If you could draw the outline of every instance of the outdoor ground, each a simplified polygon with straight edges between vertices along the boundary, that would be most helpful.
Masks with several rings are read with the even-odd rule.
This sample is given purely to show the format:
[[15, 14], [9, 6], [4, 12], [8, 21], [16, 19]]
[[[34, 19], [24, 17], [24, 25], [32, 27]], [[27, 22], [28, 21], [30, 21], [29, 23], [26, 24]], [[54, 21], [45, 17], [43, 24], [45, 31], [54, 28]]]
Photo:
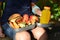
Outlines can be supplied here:
[[7, 37], [3, 37], [5, 38], [0, 38], [0, 40], [13, 40]]

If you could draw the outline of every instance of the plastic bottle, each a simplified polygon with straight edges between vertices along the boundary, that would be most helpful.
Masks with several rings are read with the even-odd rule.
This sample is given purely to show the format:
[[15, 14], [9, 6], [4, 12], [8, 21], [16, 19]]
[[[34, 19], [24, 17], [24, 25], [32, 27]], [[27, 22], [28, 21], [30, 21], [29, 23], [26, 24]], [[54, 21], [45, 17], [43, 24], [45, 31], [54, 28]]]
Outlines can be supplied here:
[[50, 19], [51, 14], [50, 7], [45, 6], [43, 10], [42, 9], [42, 13], [40, 19], [40, 24], [48, 24]]

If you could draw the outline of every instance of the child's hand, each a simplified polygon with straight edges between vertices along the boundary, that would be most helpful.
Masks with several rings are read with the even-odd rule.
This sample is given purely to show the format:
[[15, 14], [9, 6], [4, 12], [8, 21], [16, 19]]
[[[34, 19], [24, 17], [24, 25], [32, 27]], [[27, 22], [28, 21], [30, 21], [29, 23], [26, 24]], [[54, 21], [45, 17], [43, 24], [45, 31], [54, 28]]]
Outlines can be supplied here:
[[40, 9], [36, 4], [32, 3], [32, 10], [33, 14], [35, 14], [41, 16], [41, 10]]

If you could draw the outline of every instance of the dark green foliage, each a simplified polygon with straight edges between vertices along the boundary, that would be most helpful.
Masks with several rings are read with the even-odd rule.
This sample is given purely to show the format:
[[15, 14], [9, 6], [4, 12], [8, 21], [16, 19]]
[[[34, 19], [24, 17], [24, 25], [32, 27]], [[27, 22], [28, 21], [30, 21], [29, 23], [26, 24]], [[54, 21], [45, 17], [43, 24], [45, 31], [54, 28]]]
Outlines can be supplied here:
[[50, 6], [51, 8], [51, 14], [54, 16], [52, 17], [50, 18], [54, 20], [58, 20], [58, 19], [60, 15], [60, 8], [57, 1], [55, 2], [52, 0], [40, 0], [36, 3], [37, 5], [38, 6], [39, 6], [42, 10], [44, 6]]

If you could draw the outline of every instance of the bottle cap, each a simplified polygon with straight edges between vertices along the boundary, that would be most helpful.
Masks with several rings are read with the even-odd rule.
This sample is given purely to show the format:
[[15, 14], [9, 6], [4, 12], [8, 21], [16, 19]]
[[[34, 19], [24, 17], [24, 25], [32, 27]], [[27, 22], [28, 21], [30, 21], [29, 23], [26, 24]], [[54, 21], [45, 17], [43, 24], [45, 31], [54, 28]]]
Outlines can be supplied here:
[[46, 9], [50, 10], [50, 7], [46, 6], [44, 6], [44, 9]]

